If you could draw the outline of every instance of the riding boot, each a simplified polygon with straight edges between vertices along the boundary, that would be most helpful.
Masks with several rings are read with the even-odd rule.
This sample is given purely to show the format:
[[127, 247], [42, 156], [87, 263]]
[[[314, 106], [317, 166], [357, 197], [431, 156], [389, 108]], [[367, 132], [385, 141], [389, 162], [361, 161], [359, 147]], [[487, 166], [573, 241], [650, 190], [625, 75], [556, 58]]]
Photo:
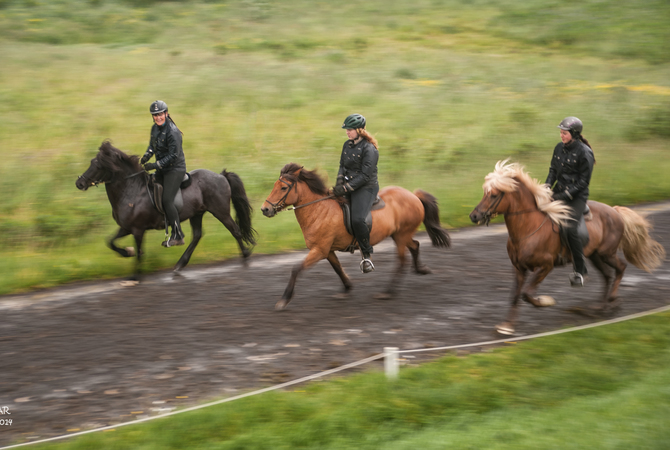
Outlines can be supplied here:
[[375, 270], [375, 267], [373, 263], [370, 258], [370, 254], [368, 253], [362, 253], [363, 258], [360, 264], [360, 268], [363, 273], [367, 273], [371, 272]]
[[580, 239], [576, 228], [569, 228], [567, 234], [567, 240], [569, 244], [573, 262], [574, 273], [569, 276], [570, 282], [573, 287], [582, 287], [584, 284], [584, 277], [587, 273], [582, 243], [581, 239]]
[[170, 247], [183, 245], [185, 244], [184, 239], [184, 234], [178, 221], [177, 221], [172, 225], [172, 229], [171, 233], [170, 238], [161, 244], [165, 247]]

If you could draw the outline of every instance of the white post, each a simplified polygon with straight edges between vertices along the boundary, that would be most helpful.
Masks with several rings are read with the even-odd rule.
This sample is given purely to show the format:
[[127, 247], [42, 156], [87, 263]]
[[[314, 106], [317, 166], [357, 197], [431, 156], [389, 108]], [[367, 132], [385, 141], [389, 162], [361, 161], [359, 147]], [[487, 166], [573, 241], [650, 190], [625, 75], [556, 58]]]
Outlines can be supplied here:
[[398, 351], [399, 349], [396, 347], [385, 347], [384, 352], [385, 356], [384, 361], [385, 372], [388, 380], [393, 380], [397, 379], [399, 370]]

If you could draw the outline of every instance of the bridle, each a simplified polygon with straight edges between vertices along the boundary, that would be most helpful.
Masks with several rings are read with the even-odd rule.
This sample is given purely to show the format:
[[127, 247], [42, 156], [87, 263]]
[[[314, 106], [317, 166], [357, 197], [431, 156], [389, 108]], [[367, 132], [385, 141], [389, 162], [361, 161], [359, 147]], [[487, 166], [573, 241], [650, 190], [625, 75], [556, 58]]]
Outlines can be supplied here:
[[270, 204], [273, 208], [276, 213], [281, 212], [286, 206], [285, 202], [288, 196], [296, 183], [295, 181], [291, 183], [286, 182], [281, 176], [278, 180], [288, 186], [288, 189], [283, 197], [275, 203], [271, 202], [266, 198], [266, 202]]
[[286, 205], [285, 201], [296, 183], [296, 181], [289, 183], [280, 177], [278, 180], [287, 185], [288, 189], [282, 198], [275, 203], [272, 202], [267, 199], [266, 198], [266, 202], [270, 204], [273, 208], [276, 214], [285, 210], [289, 211], [299, 209], [312, 204], [325, 200], [335, 198], [333, 195], [326, 196], [301, 205], [295, 206], [285, 209]]
[[[487, 227], [491, 220], [499, 214], [495, 211], [501, 202], [504, 195], [506, 193], [502, 190], [500, 196], [490, 205], [486, 211], [482, 213], [484, 222]], [[477, 210], [476, 207], [477, 212], [481, 212]]]

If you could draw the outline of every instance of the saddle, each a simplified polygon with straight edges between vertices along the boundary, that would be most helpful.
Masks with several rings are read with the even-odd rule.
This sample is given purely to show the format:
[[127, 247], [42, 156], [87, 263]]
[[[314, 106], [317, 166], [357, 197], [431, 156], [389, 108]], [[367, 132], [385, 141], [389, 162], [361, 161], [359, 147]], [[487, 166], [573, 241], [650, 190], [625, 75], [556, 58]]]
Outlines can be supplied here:
[[[151, 201], [154, 206], [161, 214], [165, 214], [162, 202], [163, 185], [156, 181], [155, 174], [152, 174], [149, 179], [147, 186], [147, 188]], [[180, 189], [177, 192], [174, 203], [178, 211], [181, 211], [183, 204], [183, 198], [181, 190], [187, 188], [192, 182], [190, 173], [186, 172], [180, 185]]]
[[[350, 200], [344, 198], [339, 202], [342, 209], [345, 228], [350, 235], [354, 236], [351, 218]], [[371, 209], [366, 218], [365, 222], [370, 232], [372, 228], [372, 211], [383, 209], [385, 206], [385, 202], [378, 195], [373, 204]], [[354, 253], [358, 246], [355, 236], [350, 245], [342, 251]]]

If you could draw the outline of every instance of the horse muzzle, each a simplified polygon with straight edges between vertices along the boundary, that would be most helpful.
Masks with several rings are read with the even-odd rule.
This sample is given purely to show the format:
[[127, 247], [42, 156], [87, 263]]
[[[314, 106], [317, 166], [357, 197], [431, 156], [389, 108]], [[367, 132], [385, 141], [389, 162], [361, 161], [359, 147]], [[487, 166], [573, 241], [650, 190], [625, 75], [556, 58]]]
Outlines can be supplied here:
[[483, 213], [475, 209], [470, 213], [469, 217], [472, 222], [478, 225], [484, 224], [488, 225], [492, 217], [493, 216], [489, 213]]
[[270, 218], [275, 216], [277, 213], [277, 211], [275, 207], [269, 206], [263, 206], [261, 209], [263, 215]]
[[76, 187], [80, 190], [85, 191], [89, 188], [91, 184], [84, 178], [80, 176], [76, 181], [75, 183]]

